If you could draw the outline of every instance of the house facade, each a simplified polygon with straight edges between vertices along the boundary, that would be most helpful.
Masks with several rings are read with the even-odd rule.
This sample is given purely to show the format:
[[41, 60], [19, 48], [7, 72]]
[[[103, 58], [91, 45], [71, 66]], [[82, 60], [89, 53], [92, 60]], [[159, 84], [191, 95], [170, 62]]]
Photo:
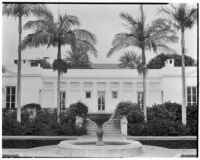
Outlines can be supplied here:
[[[139, 104], [142, 108], [143, 100], [142, 75], [138, 74], [137, 70], [133, 69], [69, 69], [68, 72], [61, 75], [61, 101], [60, 108], [67, 108], [71, 104], [80, 101], [88, 105], [89, 113], [96, 112], [106, 112], [113, 113], [118, 103], [122, 101], [131, 101]], [[21, 76], [22, 85], [21, 102], [22, 106], [29, 103], [38, 103], [44, 108], [56, 108], [57, 90], [57, 73], [51, 69], [44, 69], [39, 66], [31, 67], [28, 61], [23, 61], [22, 66], [22, 78]], [[181, 103], [182, 92], [181, 67], [174, 67], [174, 59], [170, 59], [165, 62], [165, 67], [158, 69], [149, 69], [147, 72], [147, 78], [146, 82], [147, 88], [147, 106], [151, 106], [154, 104], [160, 104], [166, 101]], [[7, 67], [5, 72], [3, 73], [2, 82], [2, 106], [5, 108], [16, 108], [16, 102], [17, 65], [12, 65], [14, 66]], [[187, 105], [197, 104], [197, 66], [186, 67]]]

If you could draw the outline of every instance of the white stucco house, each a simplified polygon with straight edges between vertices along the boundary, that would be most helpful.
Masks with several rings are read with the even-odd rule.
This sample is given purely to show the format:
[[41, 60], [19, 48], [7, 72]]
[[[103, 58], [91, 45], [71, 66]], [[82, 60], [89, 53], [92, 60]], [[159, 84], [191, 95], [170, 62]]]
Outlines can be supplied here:
[[[61, 75], [61, 108], [67, 107], [71, 104], [78, 101], [84, 102], [88, 107], [90, 113], [95, 112], [113, 112], [119, 102], [129, 100], [133, 102], [138, 103], [142, 106], [142, 76], [138, 74], [137, 70], [133, 69], [69, 69], [67, 73]], [[21, 101], [22, 105], [30, 103], [38, 103], [44, 108], [56, 108], [57, 80], [57, 72], [50, 69], [44, 69], [39, 66], [31, 67], [28, 61], [23, 61], [22, 68], [22, 88]], [[181, 67], [174, 67], [174, 59], [166, 60], [165, 67], [158, 69], [149, 69], [147, 75], [147, 106], [151, 106], [154, 104], [160, 104], [166, 101], [181, 103], [181, 95], [182, 91], [181, 82]], [[17, 66], [14, 63], [12, 66], [7, 66], [2, 78], [3, 95], [2, 106], [6, 108], [15, 108], [16, 102]], [[187, 104], [189, 105], [197, 103], [197, 66], [186, 67]]]

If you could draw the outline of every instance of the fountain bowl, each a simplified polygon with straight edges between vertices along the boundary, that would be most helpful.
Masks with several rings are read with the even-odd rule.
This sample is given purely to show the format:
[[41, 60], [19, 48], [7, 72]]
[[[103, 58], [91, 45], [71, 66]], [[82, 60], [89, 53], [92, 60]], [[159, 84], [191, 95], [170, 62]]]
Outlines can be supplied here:
[[98, 125], [102, 125], [107, 121], [110, 119], [111, 115], [110, 113], [92, 113], [88, 115], [88, 118], [93, 121]]

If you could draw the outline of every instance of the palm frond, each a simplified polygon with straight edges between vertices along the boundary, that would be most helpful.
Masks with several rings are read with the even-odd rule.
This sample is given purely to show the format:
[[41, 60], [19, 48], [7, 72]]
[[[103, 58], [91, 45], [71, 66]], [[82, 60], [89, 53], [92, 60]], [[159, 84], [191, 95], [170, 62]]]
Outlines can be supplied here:
[[171, 5], [171, 7], [161, 8], [158, 13], [163, 13], [166, 17], [165, 19], [168, 24], [175, 28], [179, 30], [180, 29], [185, 29], [189, 28], [189, 29], [195, 24], [197, 15], [197, 9], [195, 8], [190, 8], [184, 3], [182, 3], [177, 6], [175, 6]]
[[48, 21], [50, 21], [54, 22], [54, 20], [53, 13], [44, 5], [36, 7], [35, 6], [32, 10], [32, 13], [35, 14], [33, 15], [41, 19]]
[[49, 44], [53, 45], [54, 47], [56, 44], [53, 39], [54, 38], [53, 35], [47, 32], [40, 31], [36, 31], [36, 32], [32, 34], [28, 34], [23, 40], [21, 46], [22, 49], [24, 49], [28, 47], [30, 48], [34, 47], [36, 48], [43, 45], [47, 45], [50, 46]]
[[25, 30], [26, 29], [37, 29], [35, 30], [42, 29], [40, 30], [46, 29], [46, 30], [52, 26], [49, 25], [52, 25], [48, 23], [48, 21], [40, 19], [38, 20], [33, 21], [29, 21], [23, 26]]
[[70, 15], [65, 14], [63, 17], [61, 15], [59, 19], [60, 28], [62, 28], [64, 30], [69, 30], [69, 28], [71, 28], [73, 26], [80, 26], [80, 21], [79, 23], [78, 17]]
[[116, 35], [115, 36], [112, 43], [113, 46], [109, 51], [107, 55], [107, 57], [110, 57], [114, 52], [118, 51], [127, 47], [133, 46], [140, 47], [141, 45], [141, 43], [131, 34], [125, 33], [121, 33]]
[[82, 50], [86, 52], [87, 53], [88, 52], [92, 54], [96, 57], [97, 57], [97, 51], [93, 44], [89, 43], [90, 42], [83, 40], [85, 41], [77, 39], [76, 42], [76, 48], [79, 48], [77, 49]]
[[3, 7], [3, 15], [10, 16], [15, 16], [13, 17], [19, 16], [20, 9], [20, 5], [18, 4], [4, 4]]
[[120, 17], [127, 22], [130, 26], [134, 26], [137, 22], [132, 16], [127, 13], [122, 13], [124, 12], [120, 13]]
[[132, 69], [136, 69], [139, 63], [141, 63], [141, 56], [139, 56], [135, 53], [132, 51], [128, 51], [124, 52], [124, 54], [119, 58], [119, 62], [120, 62], [119, 66], [123, 68], [127, 68], [127, 67]]
[[73, 31], [77, 39], [84, 41], [86, 41], [90, 43], [95, 45], [97, 43], [97, 39], [95, 35], [92, 33], [86, 30], [82, 29], [74, 29]]

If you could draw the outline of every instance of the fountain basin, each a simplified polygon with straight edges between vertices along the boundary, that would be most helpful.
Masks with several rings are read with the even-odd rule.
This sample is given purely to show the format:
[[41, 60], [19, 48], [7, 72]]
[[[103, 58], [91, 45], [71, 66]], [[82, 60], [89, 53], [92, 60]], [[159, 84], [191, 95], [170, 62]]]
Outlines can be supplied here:
[[79, 139], [77, 140], [71, 140], [63, 141], [58, 144], [58, 147], [57, 154], [67, 157], [91, 157], [95, 158], [96, 157], [100, 158], [105, 157], [103, 158], [110, 157], [114, 158], [119, 157], [134, 157], [140, 155], [142, 152], [142, 145], [140, 142], [123, 139], [121, 140], [105, 140], [104, 142], [104, 146], [96, 146], [96, 141], [93, 139]]
[[89, 119], [93, 121], [98, 125], [103, 125], [103, 123], [104, 123], [110, 119], [111, 114], [109, 113], [92, 113], [88, 115]]

